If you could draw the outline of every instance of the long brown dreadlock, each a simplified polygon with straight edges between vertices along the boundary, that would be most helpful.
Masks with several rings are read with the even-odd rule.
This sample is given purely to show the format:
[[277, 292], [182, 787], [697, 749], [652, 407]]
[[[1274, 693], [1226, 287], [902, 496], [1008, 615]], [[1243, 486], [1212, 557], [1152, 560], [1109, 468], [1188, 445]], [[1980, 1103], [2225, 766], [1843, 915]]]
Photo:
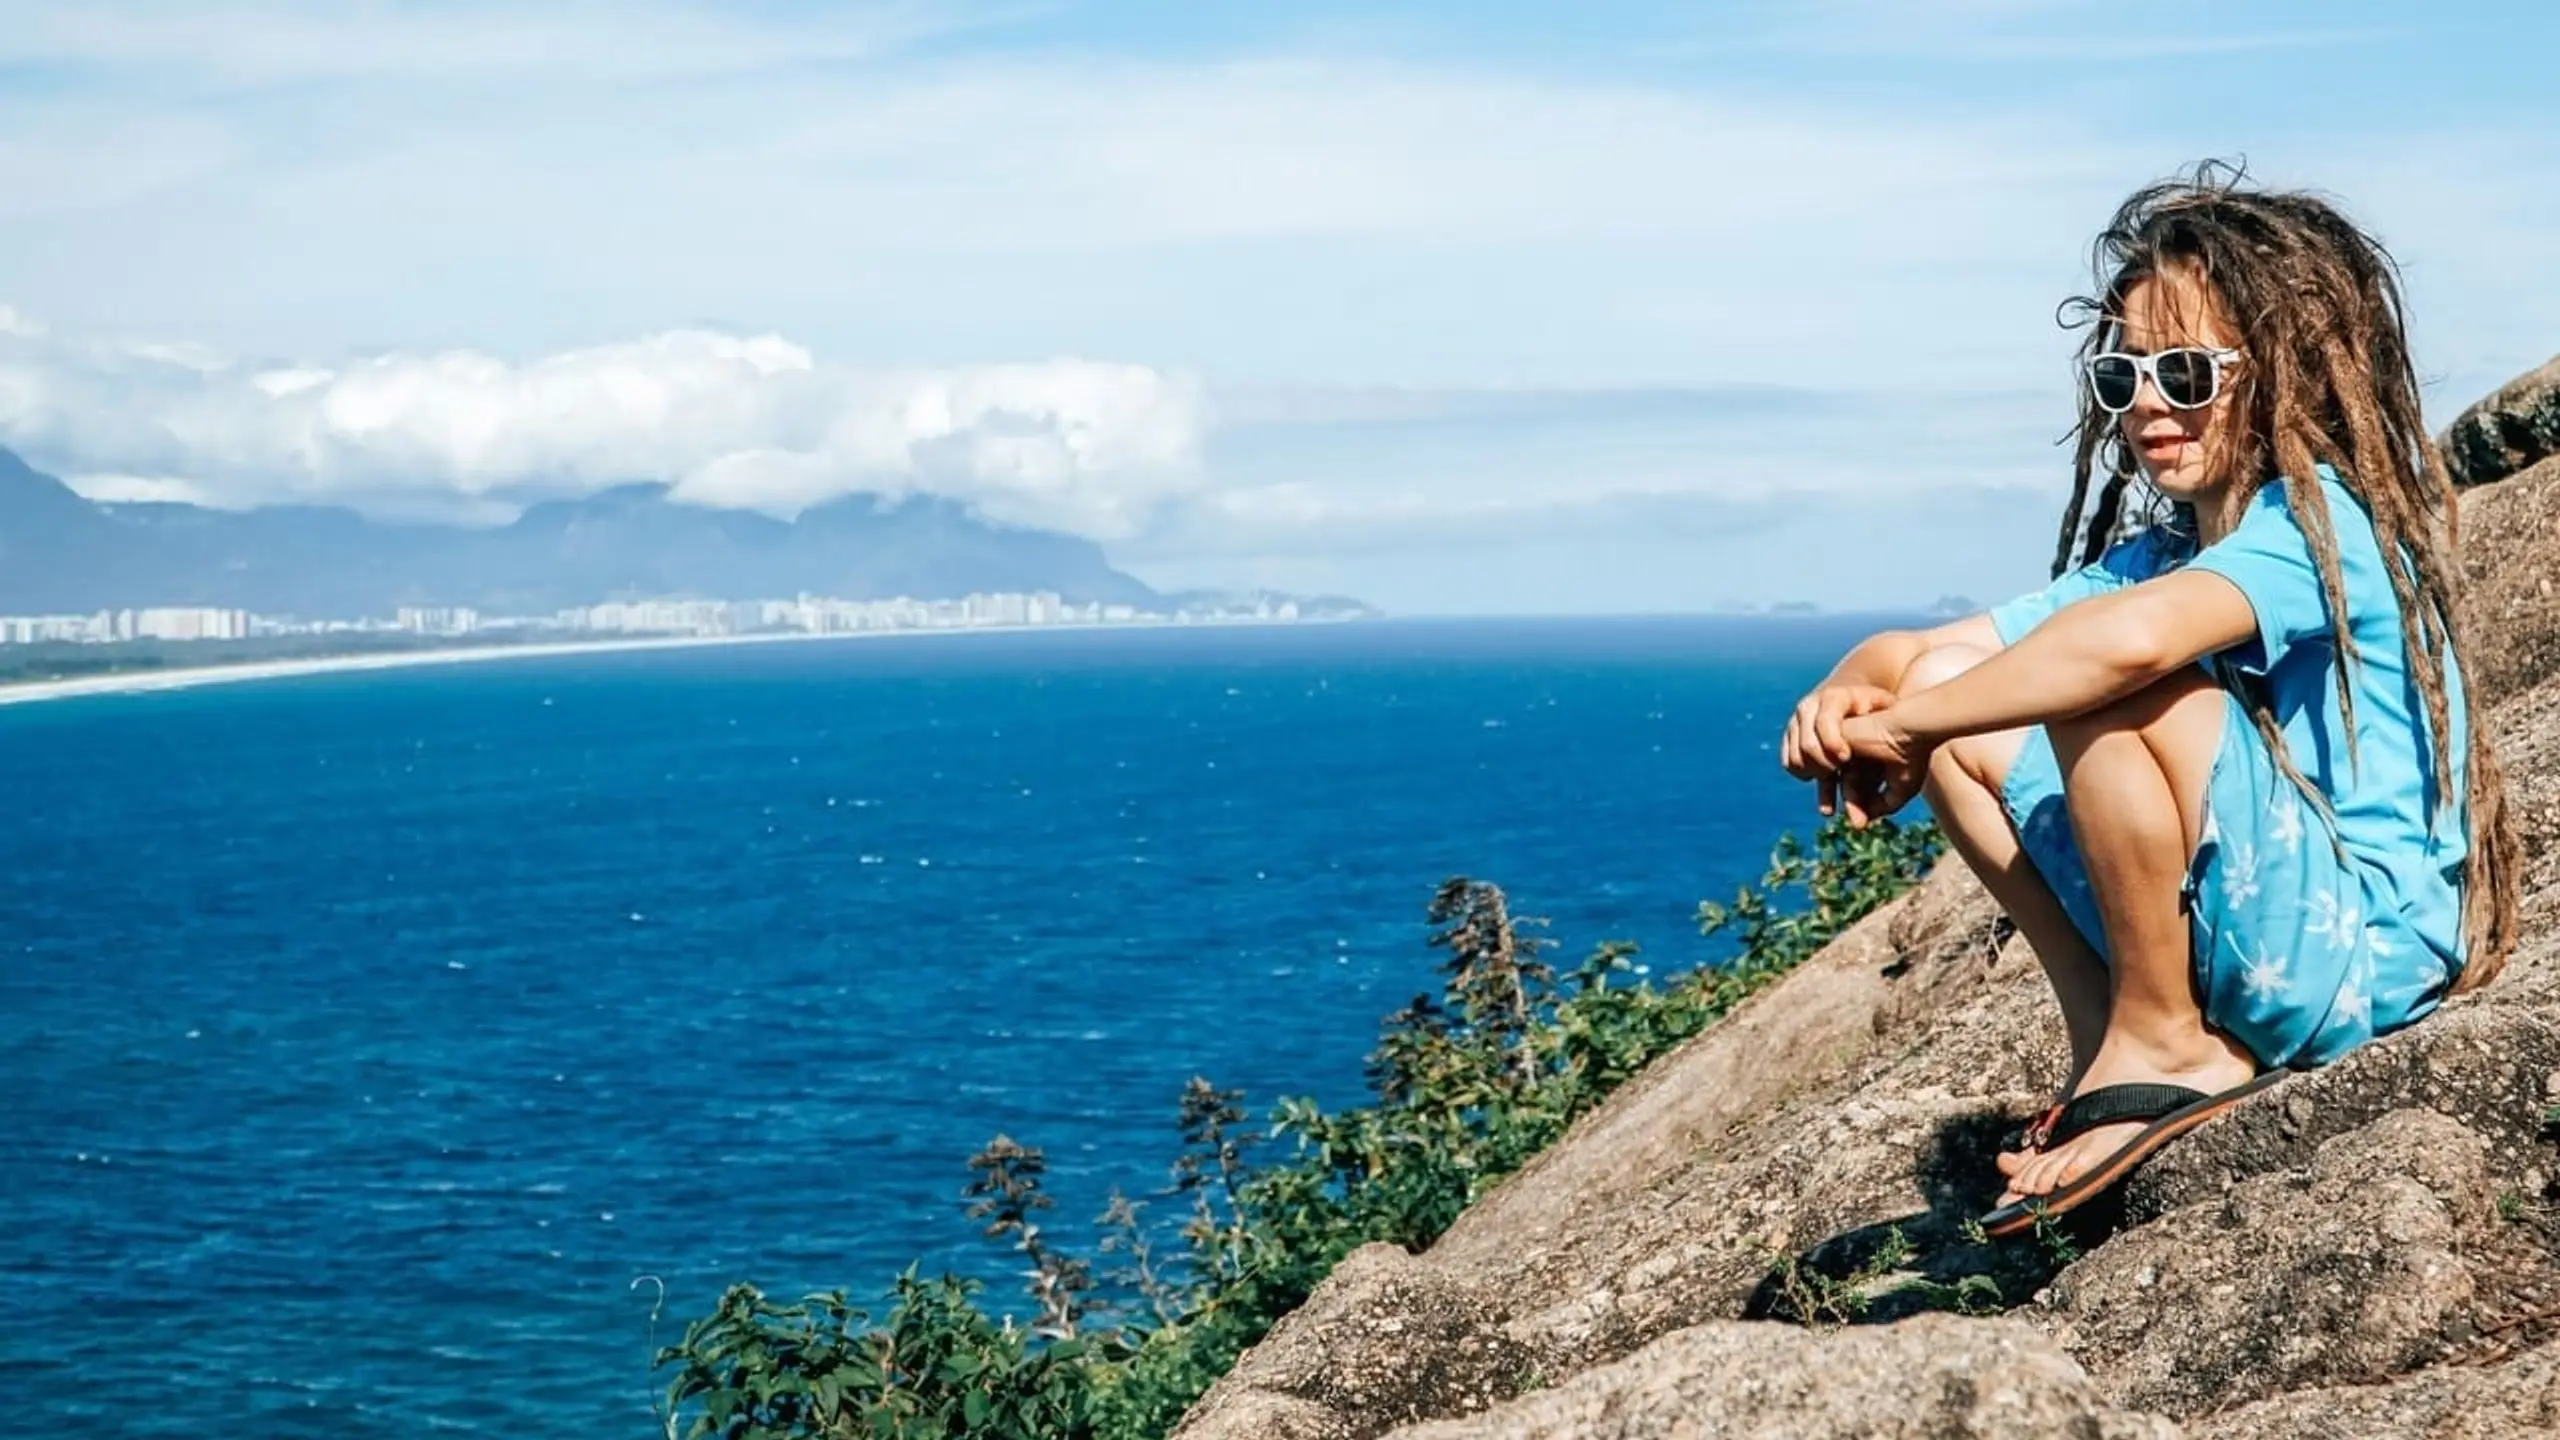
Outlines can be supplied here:
[[[2462, 576], [2455, 562], [2456, 507], [2442, 456], [2423, 426], [2395, 264], [2381, 246], [2317, 196], [2248, 187], [2239, 168], [2208, 162], [2189, 174], [2142, 189], [2125, 202], [2093, 246], [2098, 295], [2067, 302], [2071, 323], [2088, 325], [2082, 358], [2112, 345], [2133, 284], [2179, 271], [2198, 280], [2236, 334], [2246, 361], [2234, 370], [2222, 444], [2208, 450], [2209, 473], [2243, 504], [2267, 483], [2278, 483], [2314, 554], [2333, 627], [2343, 716], [2353, 734], [2352, 647], [2333, 523], [2315, 471], [2325, 463], [2370, 511], [2400, 610], [2407, 663], [2425, 709], [2440, 816], [2464, 803], [2441, 779], [2452, 775], [2446, 673], [2462, 651]], [[2508, 815], [2502, 771], [2475, 715], [2466, 756], [2468, 847], [2463, 919], [2465, 964], [2453, 990], [2473, 990], [2496, 976], [2516, 942], [2518, 843]], [[2095, 560], [2117, 536], [2136, 461], [2117, 424], [2082, 386], [2072, 493], [2057, 547], [2054, 573]], [[2257, 728], [2289, 781], [2325, 813], [2328, 804], [2291, 761], [2265, 695], [2242, 691]], [[2091, 505], [2090, 480], [2101, 469], [2105, 476]]]

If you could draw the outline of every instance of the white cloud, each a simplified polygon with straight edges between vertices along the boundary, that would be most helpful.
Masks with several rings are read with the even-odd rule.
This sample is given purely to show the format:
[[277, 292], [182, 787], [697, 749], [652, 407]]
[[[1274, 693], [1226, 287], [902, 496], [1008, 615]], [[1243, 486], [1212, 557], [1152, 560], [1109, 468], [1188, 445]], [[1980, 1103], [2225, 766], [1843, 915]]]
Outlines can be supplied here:
[[0, 332], [0, 441], [79, 475], [98, 498], [177, 498], [231, 505], [300, 501], [413, 505], [420, 491], [472, 497], [581, 492], [641, 479], [666, 480], [693, 503], [789, 512], [850, 492], [926, 490], [968, 500], [992, 518], [1055, 526], [1105, 538], [1132, 532], [1159, 501], [1196, 486], [1202, 402], [1192, 381], [1140, 366], [1076, 361], [886, 370], [833, 367], [788, 339], [685, 329], [513, 363], [473, 350], [386, 354], [337, 365], [244, 365], [189, 343], [72, 343], [15, 320]]
[[111, 503], [149, 502], [182, 504], [218, 508], [217, 498], [192, 481], [177, 478], [106, 473], [83, 473], [62, 477], [77, 493], [93, 501]]
[[[1390, 593], [1411, 609], [1425, 586], [1389, 574], [1410, 561], [1466, 573], [1454, 555], [1597, 556], [1635, 536], [1661, 560], [1604, 584], [1546, 573], [1503, 605], [1671, 604], [1758, 593], [1778, 581], [1716, 578], [1748, 536], [1826, 531], [1884, 507], [1959, 529], [1996, 492], [2011, 513], [2049, 510], [2069, 392], [1956, 395], [1928, 391], [1814, 392], [1758, 386], [1705, 391], [1206, 389], [1186, 376], [1079, 360], [879, 370], [837, 366], [785, 337], [686, 329], [515, 362], [474, 350], [397, 352], [334, 363], [241, 361], [192, 344], [81, 341], [11, 315], [0, 341], [0, 437], [95, 499], [239, 506], [281, 502], [341, 503], [391, 517], [503, 521], [523, 500], [661, 478], [692, 503], [789, 513], [849, 491], [924, 491], [965, 499], [993, 518], [1064, 528], [1109, 542], [1113, 556], [1155, 578], [1210, 583], [1223, 573]], [[1935, 593], [1956, 579], [1905, 553], [1869, 552], [1857, 567], [1875, 593]]]

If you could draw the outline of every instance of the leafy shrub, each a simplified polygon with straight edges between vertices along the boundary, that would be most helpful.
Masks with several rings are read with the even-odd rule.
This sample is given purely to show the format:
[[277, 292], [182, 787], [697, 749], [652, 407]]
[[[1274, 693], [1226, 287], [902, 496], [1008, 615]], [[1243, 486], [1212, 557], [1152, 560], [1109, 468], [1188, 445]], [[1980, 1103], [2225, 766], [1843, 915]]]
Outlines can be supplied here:
[[693, 1323], [681, 1344], [661, 1354], [659, 1364], [679, 1367], [669, 1390], [669, 1432], [676, 1431], [675, 1415], [696, 1400], [700, 1409], [687, 1435], [735, 1440], [786, 1440], [790, 1437], [868, 1437], [872, 1440], [963, 1440], [967, 1437], [1060, 1437], [1089, 1435], [1090, 1381], [1084, 1348], [1072, 1340], [1034, 1347], [1030, 1333], [984, 1314], [973, 1301], [976, 1283], [954, 1277], [920, 1280], [911, 1269], [896, 1281], [888, 1323], [873, 1327], [866, 1312], [849, 1306], [840, 1290], [781, 1306], [748, 1285], [731, 1286], [712, 1315]]
[[780, 1306], [742, 1284], [657, 1359], [676, 1374], [668, 1389], [668, 1432], [724, 1440], [903, 1440], [965, 1435], [996, 1440], [1145, 1440], [1168, 1433], [1185, 1409], [1356, 1246], [1381, 1240], [1418, 1250], [1629, 1077], [1785, 973], [1922, 876], [1941, 848], [1935, 829], [1884, 824], [1861, 831], [1833, 821], [1807, 846], [1783, 837], [1761, 881], [1697, 912], [1702, 935], [1729, 937], [1732, 957], [1654, 983], [1625, 944], [1606, 944], [1561, 976], [1547, 961], [1542, 922], [1513, 916], [1499, 887], [1461, 877], [1444, 883], [1428, 905], [1429, 943], [1444, 952], [1440, 988], [1391, 1015], [1366, 1071], [1372, 1102], [1330, 1114], [1303, 1097], [1279, 1100], [1263, 1133], [1248, 1129], [1242, 1094], [1194, 1077], [1178, 1103], [1179, 1154], [1164, 1198], [1185, 1206], [1177, 1251], [1163, 1252], [1139, 1202], [1114, 1194], [1099, 1249], [1110, 1270], [1058, 1250], [1040, 1231], [1042, 1152], [1000, 1136], [971, 1161], [970, 1214], [1029, 1261], [1030, 1323], [985, 1312], [970, 1281], [900, 1276], [887, 1322], [876, 1327], [839, 1292]]

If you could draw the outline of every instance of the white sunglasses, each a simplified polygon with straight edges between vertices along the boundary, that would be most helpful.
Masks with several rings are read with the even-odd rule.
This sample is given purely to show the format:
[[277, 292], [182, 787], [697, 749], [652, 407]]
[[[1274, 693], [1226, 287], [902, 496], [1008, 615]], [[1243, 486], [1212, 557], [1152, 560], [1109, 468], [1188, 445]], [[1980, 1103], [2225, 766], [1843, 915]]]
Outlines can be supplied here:
[[2199, 409], [2210, 405], [2219, 397], [2223, 370], [2241, 358], [2241, 350], [2192, 346], [2170, 348], [2146, 355], [2110, 350], [2090, 356], [2084, 367], [2095, 403], [2106, 413], [2120, 415], [2134, 407], [2141, 381], [2147, 378], [2164, 401], [2175, 409]]

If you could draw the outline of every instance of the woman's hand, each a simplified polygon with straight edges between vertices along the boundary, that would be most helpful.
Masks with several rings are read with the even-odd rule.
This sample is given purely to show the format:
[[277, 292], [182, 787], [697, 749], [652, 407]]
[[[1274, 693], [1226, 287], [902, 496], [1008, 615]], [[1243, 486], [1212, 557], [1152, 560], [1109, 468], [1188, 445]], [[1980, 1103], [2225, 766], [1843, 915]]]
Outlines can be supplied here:
[[1897, 722], [1891, 706], [1848, 717], [1840, 726], [1841, 740], [1850, 757], [1839, 769], [1837, 782], [1845, 798], [1848, 817], [1853, 828], [1862, 828], [1899, 810], [1920, 792], [1927, 775], [1930, 751]]
[[1889, 708], [1897, 698], [1894, 692], [1877, 686], [1849, 683], [1826, 683], [1807, 695], [1796, 708], [1781, 739], [1782, 766], [1794, 777], [1818, 783], [1818, 810], [1826, 816], [1836, 813], [1842, 782], [1842, 769], [1856, 758], [1843, 729], [1852, 718]]
[[1898, 698], [1893, 691], [1871, 685], [1831, 683], [1820, 686], [1800, 701], [1789, 721], [1782, 742], [1782, 762], [1790, 774], [1810, 781], [1834, 772], [1853, 757], [1841, 729], [1846, 719], [1887, 708]]

